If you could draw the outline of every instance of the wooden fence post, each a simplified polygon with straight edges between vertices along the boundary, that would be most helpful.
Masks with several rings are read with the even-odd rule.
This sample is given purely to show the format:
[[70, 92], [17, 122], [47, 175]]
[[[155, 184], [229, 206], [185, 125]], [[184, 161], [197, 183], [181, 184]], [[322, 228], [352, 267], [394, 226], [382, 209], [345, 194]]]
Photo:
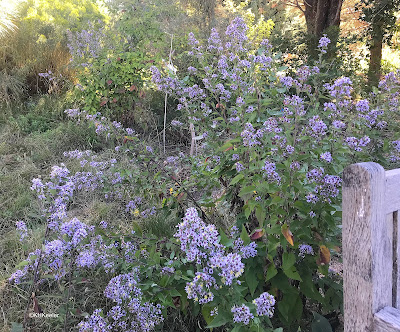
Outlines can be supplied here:
[[378, 164], [370, 162], [351, 165], [344, 170], [343, 179], [343, 238], [342, 242], [343, 248], [343, 262], [344, 310], [345, 332], [362, 332], [373, 331], [374, 327], [373, 318], [374, 313], [387, 306], [392, 307], [392, 281], [393, 257], [392, 240], [389, 232], [393, 232], [392, 223], [386, 221], [386, 216], [384, 203], [385, 191], [385, 170]]

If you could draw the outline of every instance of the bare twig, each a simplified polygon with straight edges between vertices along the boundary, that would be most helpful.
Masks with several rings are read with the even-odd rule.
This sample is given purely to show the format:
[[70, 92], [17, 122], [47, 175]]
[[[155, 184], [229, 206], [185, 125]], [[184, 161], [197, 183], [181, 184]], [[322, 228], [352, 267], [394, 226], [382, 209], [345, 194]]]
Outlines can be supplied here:
[[[285, 4], [293, 7], [299, 9], [304, 15], [305, 11], [301, 6], [298, 0], [295, 1], [295, 2], [287, 0], [284, 0]], [[310, 4], [309, 4], [304, 0], [304, 5], [307, 5], [311, 7]]]
[[[29, 296], [24, 313], [23, 327], [26, 329], [26, 327], [28, 316], [29, 307], [31, 303], [32, 298], [33, 298], [32, 294], [36, 293], [36, 290], [37, 282], [39, 278], [40, 274], [39, 266], [41, 265], [43, 251], [44, 250], [40, 249], [38, 258], [37, 259], [37, 263], [34, 267], [33, 277], [33, 281], [32, 283], [28, 294]], [[44, 237], [42, 243], [42, 247], [43, 247], [48, 236], [50, 231], [49, 224], [48, 222], [47, 225]]]
[[[165, 93], [164, 108], [164, 119], [163, 138], [163, 147], [164, 155], [166, 152], [166, 129], [167, 111], [167, 101], [168, 95], [169, 94]], [[173, 39], [173, 35], [171, 34], [170, 50], [169, 57], [168, 65], [172, 65], [172, 55], [173, 49], [172, 51]]]
[[69, 270], [68, 287], [66, 299], [66, 309], [64, 321], [64, 332], [68, 331], [67, 330], [67, 325], [69, 306], [69, 302], [71, 286], [73, 273], [74, 258], [72, 255], [69, 268]]
[[193, 156], [194, 152], [195, 144], [196, 144], [195, 137], [194, 125], [191, 123], [190, 122], [189, 126], [191, 134], [191, 141], [190, 156]]

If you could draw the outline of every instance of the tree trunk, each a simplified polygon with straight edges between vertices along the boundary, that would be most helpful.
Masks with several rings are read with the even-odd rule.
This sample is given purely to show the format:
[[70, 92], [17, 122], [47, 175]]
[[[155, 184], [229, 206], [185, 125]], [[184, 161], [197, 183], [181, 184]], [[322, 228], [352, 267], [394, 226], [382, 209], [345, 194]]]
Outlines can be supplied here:
[[306, 18], [307, 31], [310, 36], [308, 47], [309, 49], [309, 54], [311, 58], [316, 58], [318, 54], [317, 48], [319, 40], [325, 32], [332, 41], [332, 45], [335, 46], [339, 34], [340, 18], [340, 14], [343, 0], [303, 0], [305, 11], [304, 9], [305, 20]]
[[368, 89], [371, 90], [373, 86], [377, 86], [379, 82], [381, 74], [381, 66], [382, 54], [383, 38], [382, 23], [380, 22], [374, 23], [372, 40], [369, 48], [370, 52], [370, 58], [368, 74]]

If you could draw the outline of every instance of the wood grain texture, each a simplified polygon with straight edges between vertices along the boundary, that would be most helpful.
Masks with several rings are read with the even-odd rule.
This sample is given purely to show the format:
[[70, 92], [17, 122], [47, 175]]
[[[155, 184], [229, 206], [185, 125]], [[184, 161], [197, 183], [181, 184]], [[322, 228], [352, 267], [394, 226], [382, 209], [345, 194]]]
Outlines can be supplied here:
[[400, 206], [400, 169], [396, 169], [394, 170], [386, 171], [386, 178], [385, 182], [386, 186], [385, 193], [385, 209], [387, 213], [393, 212], [399, 210]]
[[385, 195], [385, 170], [377, 163], [361, 163], [352, 165], [346, 168], [343, 175], [343, 231], [344, 301], [344, 308], [345, 332], [362, 332], [373, 331], [373, 314], [387, 306], [392, 306], [392, 272], [393, 266], [391, 240], [387, 225], [384, 201]]
[[400, 312], [398, 309], [391, 307], [385, 307], [374, 315], [374, 331], [377, 332], [399, 332], [400, 330]]
[[392, 304], [395, 308], [399, 309], [400, 305], [400, 262], [399, 257], [400, 259], [400, 233], [399, 214], [396, 210], [393, 214], [393, 245], [394, 251], [393, 256], [393, 287], [395, 290], [394, 294], [395, 299]]

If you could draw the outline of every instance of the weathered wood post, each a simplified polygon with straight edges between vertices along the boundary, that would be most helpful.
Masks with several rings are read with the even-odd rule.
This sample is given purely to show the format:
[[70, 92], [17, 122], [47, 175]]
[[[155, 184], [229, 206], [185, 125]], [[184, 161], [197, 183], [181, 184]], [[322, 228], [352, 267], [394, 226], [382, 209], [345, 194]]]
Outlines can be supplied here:
[[370, 162], [351, 165], [345, 169], [343, 176], [343, 235], [344, 305], [345, 332], [393, 331], [385, 328], [375, 329], [374, 314], [385, 307], [392, 307], [392, 287], [393, 253], [392, 243], [393, 223], [387, 219], [385, 208], [385, 170], [378, 164]]

